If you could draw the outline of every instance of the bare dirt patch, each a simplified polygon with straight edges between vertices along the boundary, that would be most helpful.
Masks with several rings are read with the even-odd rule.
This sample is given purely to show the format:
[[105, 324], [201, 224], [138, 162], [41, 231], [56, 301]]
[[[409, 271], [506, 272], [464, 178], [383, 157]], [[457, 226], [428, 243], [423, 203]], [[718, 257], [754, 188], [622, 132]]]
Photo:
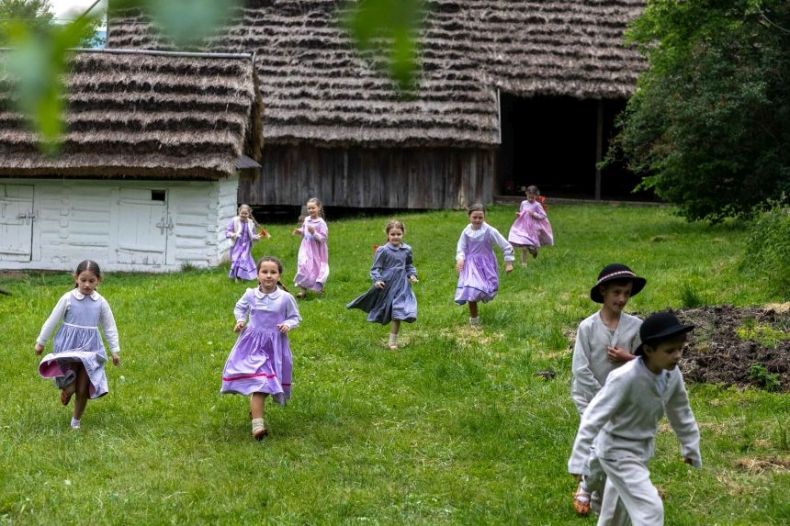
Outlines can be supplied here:
[[762, 307], [736, 308], [728, 305], [679, 310], [676, 314], [682, 322], [696, 325], [695, 330], [690, 333], [689, 343], [680, 366], [687, 381], [732, 385], [741, 387], [750, 386], [790, 393], [790, 314], [786, 304], [774, 304]]

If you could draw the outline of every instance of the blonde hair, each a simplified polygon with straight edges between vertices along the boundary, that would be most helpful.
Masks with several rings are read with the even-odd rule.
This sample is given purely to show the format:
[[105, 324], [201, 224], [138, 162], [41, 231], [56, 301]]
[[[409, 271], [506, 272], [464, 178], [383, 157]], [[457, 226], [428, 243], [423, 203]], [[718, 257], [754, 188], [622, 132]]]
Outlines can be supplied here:
[[324, 216], [324, 211], [322, 203], [317, 197], [310, 197], [306, 202], [304, 207], [305, 211], [308, 204], [313, 203], [317, 205], [319, 209], [319, 216], [323, 218]]
[[249, 212], [249, 216], [253, 223], [255, 227], [261, 226], [260, 225], [260, 224], [256, 219], [253, 214], [253, 212], [251, 206], [245, 203], [241, 203], [243, 204], [240, 204], [237, 210], [237, 216], [241, 214], [239, 213], [244, 209], [248, 210]]
[[484, 213], [485, 215], [485, 208], [483, 204], [481, 203], [472, 203], [467, 210], [467, 215], [471, 215], [472, 213], [476, 211], [480, 211]]
[[394, 228], [399, 228], [404, 235], [406, 231], [404, 225], [402, 222], [398, 220], [392, 219], [386, 224], [385, 229], [385, 233], [389, 234], [390, 230]]

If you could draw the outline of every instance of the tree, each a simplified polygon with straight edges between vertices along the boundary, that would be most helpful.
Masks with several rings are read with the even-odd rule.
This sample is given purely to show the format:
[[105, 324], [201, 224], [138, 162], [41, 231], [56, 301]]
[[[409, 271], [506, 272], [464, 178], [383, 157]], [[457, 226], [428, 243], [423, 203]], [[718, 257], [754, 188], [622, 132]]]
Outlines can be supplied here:
[[610, 160], [622, 156], [632, 170], [645, 176], [641, 188], [653, 188], [659, 196], [677, 205], [688, 220], [720, 221], [727, 217], [749, 216], [761, 204], [772, 198], [787, 201], [790, 196], [790, 61], [790, 3], [782, 0], [701, 0], [693, 2], [650, 0], [644, 12], [629, 29], [628, 38], [639, 46], [648, 59], [648, 68], [640, 77], [636, 91], [618, 122], [619, 132], [609, 153]]
[[4, 46], [8, 45], [8, 38], [9, 26], [12, 22], [20, 20], [25, 22], [31, 29], [39, 34], [45, 32], [47, 27], [52, 23], [54, 17], [48, 0], [0, 0], [0, 46]]

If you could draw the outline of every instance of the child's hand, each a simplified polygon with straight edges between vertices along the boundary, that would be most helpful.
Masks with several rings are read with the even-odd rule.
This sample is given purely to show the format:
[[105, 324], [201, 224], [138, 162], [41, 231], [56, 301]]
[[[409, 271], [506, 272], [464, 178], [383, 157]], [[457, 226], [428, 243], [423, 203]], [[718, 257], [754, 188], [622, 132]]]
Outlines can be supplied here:
[[308, 231], [311, 235], [315, 233], [315, 228], [313, 226], [309, 226], [307, 227]]
[[36, 343], [34, 349], [35, 349], [35, 353], [36, 355], [40, 355], [43, 351], [44, 350], [44, 346], [38, 343]]
[[381, 281], [376, 281], [374, 284], [375, 287], [379, 289], [381, 289], [385, 288], [385, 282]]
[[245, 326], [245, 322], [244, 320], [240, 320], [238, 321], [237, 321], [234, 327], [234, 332], [239, 332], [243, 330]]
[[302, 233], [300, 229], [301, 228], [297, 228], [292, 231], [292, 235], [297, 236], [297, 235], [301, 235]]
[[623, 349], [612, 346], [608, 346], [607, 349], [607, 356], [610, 362], [619, 363], [629, 361], [633, 359], [635, 356]]
[[408, 278], [411, 283], [417, 283], [418, 281], [418, 277], [417, 279], [416, 275], [412, 275]]
[[115, 366], [120, 366], [121, 362], [119, 354], [117, 352], [113, 352], [115, 353], [112, 353], [112, 361]]
[[462, 272], [464, 267], [464, 261], [462, 258], [461, 260], [457, 260], [455, 268], [458, 273]]
[[289, 332], [290, 328], [290, 326], [284, 323], [282, 323], [277, 325], [278, 330], [283, 334]]
[[505, 265], [505, 272], [508, 273], [512, 272], [513, 268], [513, 266], [512, 262], [506, 262]]

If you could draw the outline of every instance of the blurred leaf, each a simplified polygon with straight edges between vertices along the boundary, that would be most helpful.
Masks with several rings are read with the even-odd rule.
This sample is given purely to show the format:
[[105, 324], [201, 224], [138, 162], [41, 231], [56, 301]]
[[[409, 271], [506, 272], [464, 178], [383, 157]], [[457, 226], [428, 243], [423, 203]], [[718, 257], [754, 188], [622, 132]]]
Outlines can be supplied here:
[[89, 18], [81, 18], [69, 24], [61, 26], [49, 26], [44, 30], [33, 30], [26, 24], [20, 21], [11, 22], [7, 27], [7, 37], [12, 49], [4, 55], [3, 69], [15, 86], [15, 100], [18, 110], [25, 114], [40, 135], [42, 148], [46, 153], [53, 154], [59, 149], [64, 127], [62, 116], [65, 97], [64, 76], [70, 49], [77, 45], [87, 37], [95, 22]]
[[178, 48], [188, 48], [200, 45], [202, 40], [212, 35], [216, 29], [226, 23], [235, 9], [239, 6], [241, 0], [166, 0], [149, 0], [145, 2], [145, 7], [166, 35], [172, 39]]
[[360, 0], [356, 2], [349, 2], [345, 5], [346, 13], [343, 17], [343, 23], [360, 49], [373, 51], [378, 57], [386, 60], [392, 77], [397, 81], [400, 89], [404, 91], [410, 91], [414, 89], [418, 68], [417, 58], [419, 53], [417, 39], [425, 10], [423, 0]]

